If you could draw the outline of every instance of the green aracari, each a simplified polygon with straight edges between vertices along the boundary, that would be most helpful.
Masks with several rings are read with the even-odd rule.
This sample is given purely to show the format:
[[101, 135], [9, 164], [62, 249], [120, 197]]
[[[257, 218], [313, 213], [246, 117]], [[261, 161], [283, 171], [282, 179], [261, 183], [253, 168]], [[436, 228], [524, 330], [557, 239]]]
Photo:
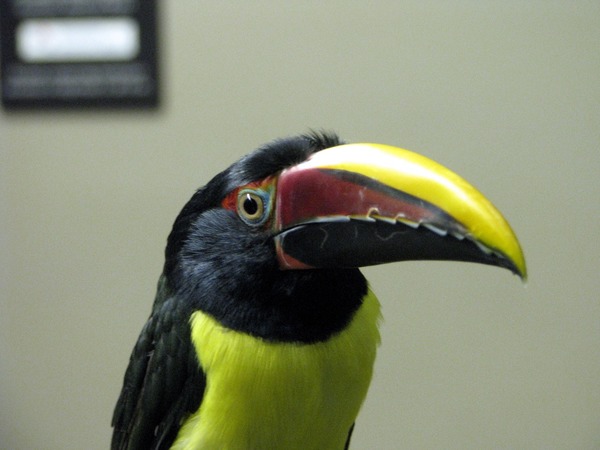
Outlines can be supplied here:
[[315, 132], [273, 141], [243, 157], [196, 191], [177, 217], [167, 241], [164, 264], [152, 310], [132, 352], [113, 418], [112, 449], [347, 449], [356, 418], [367, 393], [379, 341], [380, 305], [359, 267], [405, 260], [451, 260], [473, 262], [503, 267], [525, 279], [526, 265], [520, 244], [504, 217], [483, 195], [458, 175], [424, 156], [396, 147], [370, 143], [344, 144], [335, 133]]

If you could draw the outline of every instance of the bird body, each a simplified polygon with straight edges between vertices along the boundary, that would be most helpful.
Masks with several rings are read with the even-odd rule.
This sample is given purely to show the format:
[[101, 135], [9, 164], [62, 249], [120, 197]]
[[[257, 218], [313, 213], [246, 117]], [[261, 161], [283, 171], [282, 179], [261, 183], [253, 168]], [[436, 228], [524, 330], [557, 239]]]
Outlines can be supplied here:
[[367, 393], [379, 340], [379, 304], [358, 267], [412, 259], [434, 259], [468, 261], [504, 267], [524, 278], [527, 272], [522, 251], [513, 231], [495, 207], [471, 185], [441, 165], [409, 151], [377, 144], [343, 144], [335, 134], [315, 133], [273, 141], [241, 158], [195, 193], [177, 217], [167, 241], [164, 265], [151, 313], [133, 349], [113, 416], [112, 450], [217, 449], [247, 450], [280, 449], [347, 450], [357, 415]]

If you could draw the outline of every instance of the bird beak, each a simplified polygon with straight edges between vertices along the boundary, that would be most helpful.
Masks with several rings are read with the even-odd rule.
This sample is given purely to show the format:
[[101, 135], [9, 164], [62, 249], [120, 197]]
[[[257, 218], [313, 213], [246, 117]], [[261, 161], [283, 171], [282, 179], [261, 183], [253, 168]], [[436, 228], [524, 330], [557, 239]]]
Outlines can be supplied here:
[[399, 148], [377, 144], [349, 144], [333, 147], [313, 154], [308, 160], [282, 172], [277, 182], [274, 225], [277, 256], [281, 269], [350, 268], [404, 260], [453, 260], [474, 262], [504, 267], [526, 279], [526, 266], [523, 253], [514, 232], [498, 210], [473, 186], [445, 167], [421, 155]]

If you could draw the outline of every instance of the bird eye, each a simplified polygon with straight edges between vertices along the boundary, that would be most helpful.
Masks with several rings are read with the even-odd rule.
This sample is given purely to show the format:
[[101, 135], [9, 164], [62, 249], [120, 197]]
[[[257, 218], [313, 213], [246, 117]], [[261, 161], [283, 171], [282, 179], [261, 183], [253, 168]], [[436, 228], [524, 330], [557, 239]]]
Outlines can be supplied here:
[[264, 207], [262, 200], [259, 196], [253, 193], [246, 192], [240, 195], [238, 208], [240, 212], [242, 212], [247, 219], [251, 220], [255, 220], [259, 218], [262, 214]]
[[267, 193], [263, 191], [253, 190], [243, 190], [238, 193], [237, 208], [238, 214], [243, 221], [250, 225], [262, 225], [267, 219], [269, 215], [269, 197]]

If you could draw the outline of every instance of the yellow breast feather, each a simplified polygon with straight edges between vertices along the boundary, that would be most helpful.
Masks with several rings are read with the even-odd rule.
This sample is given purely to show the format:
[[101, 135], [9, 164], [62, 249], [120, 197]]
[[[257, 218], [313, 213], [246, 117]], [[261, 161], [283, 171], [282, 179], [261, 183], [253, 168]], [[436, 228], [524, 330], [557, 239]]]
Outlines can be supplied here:
[[313, 344], [268, 342], [224, 327], [211, 317], [200, 311], [194, 313], [191, 319], [192, 340], [207, 380], [206, 388], [200, 408], [183, 425], [172, 448], [180, 450], [203, 449], [243, 450], [259, 449], [314, 450], [342, 449], [367, 392], [379, 339], [378, 324], [380, 316], [379, 304], [374, 294], [369, 290], [361, 306], [347, 327], [326, 341]]

